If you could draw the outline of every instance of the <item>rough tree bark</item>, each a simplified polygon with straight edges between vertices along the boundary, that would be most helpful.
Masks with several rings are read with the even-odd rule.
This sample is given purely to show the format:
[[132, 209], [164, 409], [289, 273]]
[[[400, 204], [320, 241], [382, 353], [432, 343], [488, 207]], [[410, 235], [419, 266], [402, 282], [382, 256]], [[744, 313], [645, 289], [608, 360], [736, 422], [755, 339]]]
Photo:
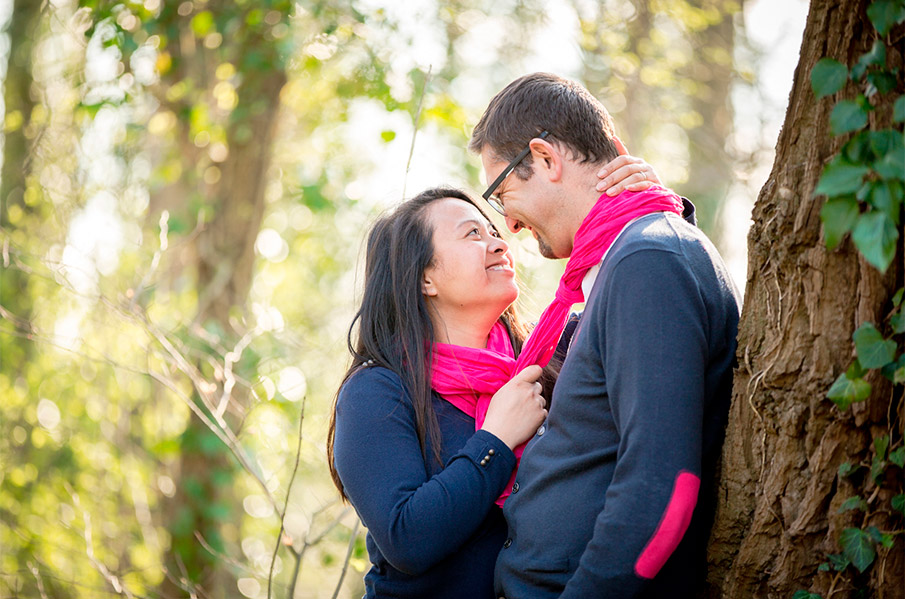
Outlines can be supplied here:
[[[874, 377], [872, 398], [842, 413], [825, 397], [830, 384], [853, 360], [852, 334], [864, 321], [880, 322], [890, 308], [890, 297], [903, 280], [902, 247], [885, 276], [869, 265], [848, 239], [832, 252], [825, 249], [819, 213], [825, 198], [811, 196], [824, 166], [848, 137], [832, 138], [829, 132], [829, 114], [839, 94], [816, 101], [809, 82], [812, 66], [824, 55], [852, 65], [877, 37], [865, 14], [870, 0], [814, 0], [811, 4], [785, 122], [778, 141], [774, 168], [755, 205], [749, 241], [748, 281], [739, 335], [739, 359], [719, 487], [719, 506], [709, 551], [709, 597], [790, 599], [797, 589], [807, 589], [826, 597], [834, 574], [817, 572], [827, 553], [840, 553], [838, 534], [851, 516], [837, 513], [841, 503], [856, 493], [849, 480], [836, 476], [839, 464], [869, 458], [870, 439], [886, 432], [901, 440], [903, 411], [901, 388], [895, 393], [882, 377]], [[876, 564], [860, 582], [873, 597], [905, 597], [903, 542], [898, 538], [893, 550], [879, 549]], [[888, 65], [902, 69], [902, 25], [893, 31]], [[886, 105], [871, 114], [888, 127], [894, 94], [886, 94]], [[888, 531], [887, 514], [876, 514], [870, 523]], [[856, 92], [851, 84], [840, 93], [849, 99]], [[876, 489], [868, 479], [866, 493]], [[849, 590], [837, 584], [836, 592]]]

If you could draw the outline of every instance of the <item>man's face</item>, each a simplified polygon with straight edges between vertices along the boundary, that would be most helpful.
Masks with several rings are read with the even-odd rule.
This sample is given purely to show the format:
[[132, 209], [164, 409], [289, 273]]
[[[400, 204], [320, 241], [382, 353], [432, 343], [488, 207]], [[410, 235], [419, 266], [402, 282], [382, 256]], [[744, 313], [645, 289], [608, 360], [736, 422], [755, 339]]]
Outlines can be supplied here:
[[[552, 259], [569, 257], [572, 250], [572, 238], [564, 232], [556, 207], [556, 195], [558, 190], [548, 181], [535, 158], [532, 168], [533, 172], [529, 179], [523, 181], [513, 171], [500, 183], [494, 194], [504, 206], [506, 213], [505, 219], [507, 226], [514, 234], [524, 228], [529, 230], [538, 242], [539, 251], [544, 257]], [[484, 149], [481, 156], [487, 180], [492, 182], [509, 163], [497, 160], [489, 149]]]

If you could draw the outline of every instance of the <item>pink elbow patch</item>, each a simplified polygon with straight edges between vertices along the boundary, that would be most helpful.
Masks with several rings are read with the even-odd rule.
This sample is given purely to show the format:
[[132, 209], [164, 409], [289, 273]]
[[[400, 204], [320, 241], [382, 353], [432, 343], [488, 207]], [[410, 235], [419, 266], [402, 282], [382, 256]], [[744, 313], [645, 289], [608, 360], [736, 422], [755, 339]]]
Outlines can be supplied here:
[[650, 579], [654, 578], [675, 550], [685, 533], [690, 523], [696, 503], [700, 486], [700, 478], [694, 474], [683, 470], [678, 475], [675, 481], [672, 495], [658, 527], [635, 563], [635, 573], [642, 578]]

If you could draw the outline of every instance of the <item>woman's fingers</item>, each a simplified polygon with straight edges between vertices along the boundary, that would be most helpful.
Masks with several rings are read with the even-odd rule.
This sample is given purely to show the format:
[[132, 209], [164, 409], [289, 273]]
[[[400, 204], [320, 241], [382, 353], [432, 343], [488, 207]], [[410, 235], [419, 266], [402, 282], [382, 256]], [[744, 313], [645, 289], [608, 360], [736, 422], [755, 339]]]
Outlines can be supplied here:
[[601, 179], [596, 186], [596, 191], [605, 192], [611, 197], [627, 189], [631, 191], [642, 191], [653, 185], [660, 185], [661, 183], [653, 168], [642, 159], [628, 155], [622, 155], [602, 167], [597, 174]]

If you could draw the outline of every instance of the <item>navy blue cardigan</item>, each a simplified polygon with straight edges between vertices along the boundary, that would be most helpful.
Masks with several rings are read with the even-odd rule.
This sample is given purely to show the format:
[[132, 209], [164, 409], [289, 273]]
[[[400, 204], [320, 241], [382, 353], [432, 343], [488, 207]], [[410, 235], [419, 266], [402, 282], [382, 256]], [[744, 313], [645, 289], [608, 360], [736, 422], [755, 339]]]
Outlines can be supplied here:
[[512, 451], [493, 434], [475, 429], [475, 421], [434, 393], [432, 398], [442, 438], [442, 465], [437, 463], [429, 446], [426, 462], [419, 447], [411, 399], [399, 376], [382, 367], [367, 367], [356, 372], [342, 387], [337, 400], [334, 462], [347, 496], [368, 529], [366, 543], [372, 565], [365, 577], [367, 598], [493, 598], [492, 578], [495, 559], [506, 537], [506, 527], [500, 508], [493, 503], [505, 487], [516, 463]]
[[[499, 557], [496, 574], [498, 595], [511, 599], [575, 598], [690, 597], [702, 580], [705, 544], [713, 511], [709, 491], [721, 445], [730, 398], [739, 311], [737, 293], [715, 248], [697, 228], [675, 215], [656, 214], [642, 217], [629, 226], [612, 247], [602, 265], [556, 385], [547, 421], [526, 447], [512, 493], [504, 508], [510, 534]], [[674, 551], [658, 543], [645, 550], [656, 531], [680, 531], [680, 527], [659, 528], [668, 505], [680, 507], [677, 513], [692, 518]], [[696, 508], [673, 491], [695, 476], [702, 480]], [[639, 560], [639, 556], [657, 556], [659, 560]]]

